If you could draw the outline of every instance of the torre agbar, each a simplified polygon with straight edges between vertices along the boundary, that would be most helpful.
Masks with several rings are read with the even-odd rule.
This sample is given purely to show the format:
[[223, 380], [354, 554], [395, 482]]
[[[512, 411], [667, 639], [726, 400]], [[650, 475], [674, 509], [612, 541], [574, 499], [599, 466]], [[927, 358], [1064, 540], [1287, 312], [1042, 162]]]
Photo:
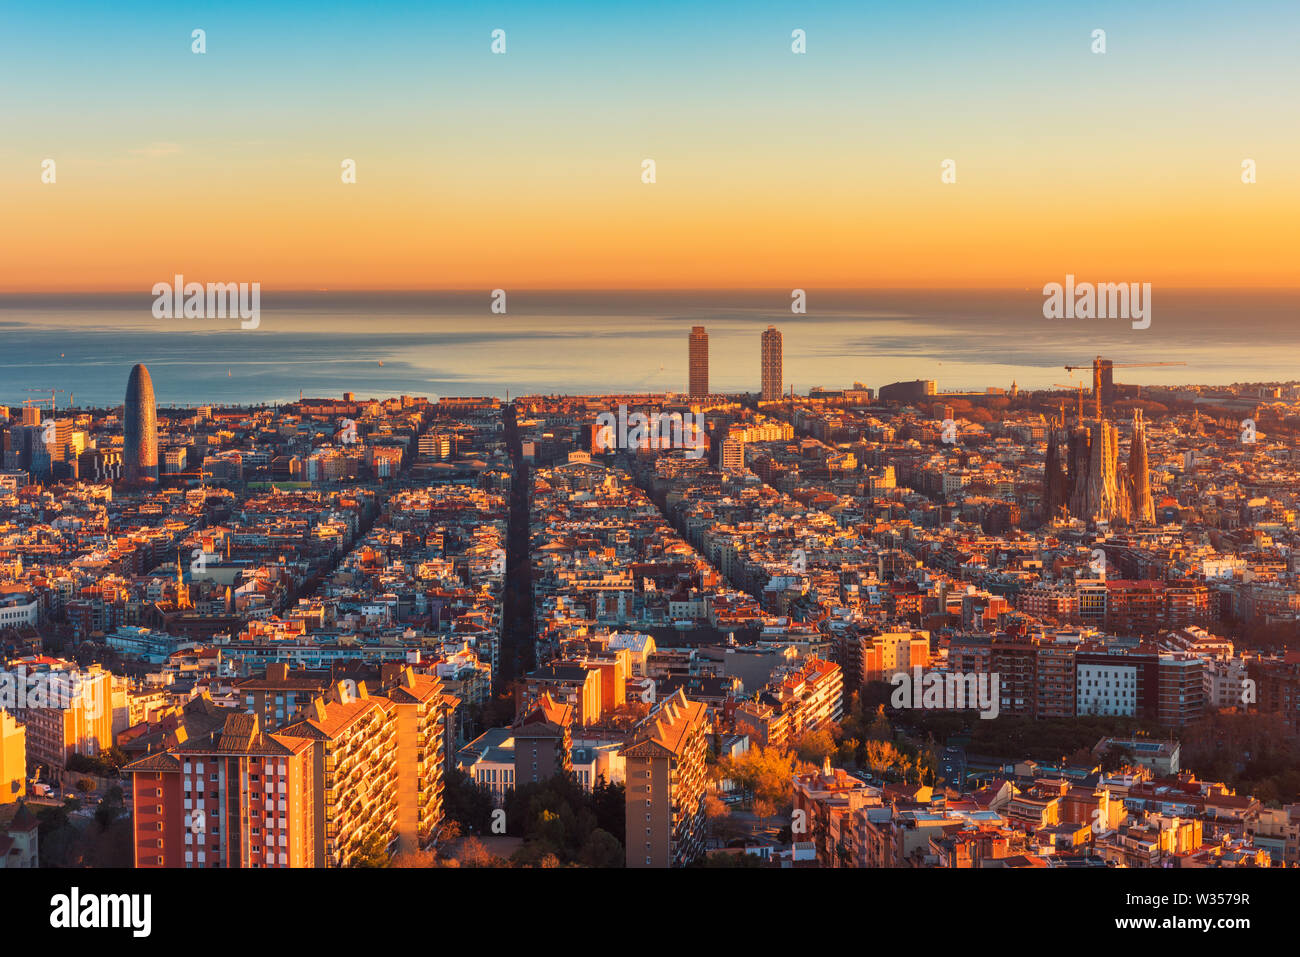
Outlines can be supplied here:
[[137, 364], [131, 369], [126, 392], [124, 414], [124, 468], [126, 480], [129, 484], [142, 484], [158, 481], [158, 467], [156, 403], [150, 374], [144, 364]]

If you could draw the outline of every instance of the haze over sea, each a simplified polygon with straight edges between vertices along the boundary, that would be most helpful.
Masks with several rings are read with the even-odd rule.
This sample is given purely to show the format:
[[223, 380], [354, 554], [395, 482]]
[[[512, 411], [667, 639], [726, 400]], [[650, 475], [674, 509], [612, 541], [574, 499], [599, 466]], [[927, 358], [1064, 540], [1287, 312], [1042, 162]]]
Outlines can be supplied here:
[[710, 338], [711, 388], [719, 392], [758, 391], [760, 332], [772, 323], [783, 333], [785, 382], [797, 391], [934, 378], [940, 391], [1011, 386], [1032, 389], [1092, 379], [1088, 369], [1067, 374], [1063, 365], [1089, 366], [1094, 355], [1124, 362], [1183, 362], [1187, 365], [1115, 371], [1116, 382], [1148, 384], [1278, 382], [1300, 379], [1300, 290], [1166, 290], [1156, 287], [1150, 329], [1135, 330], [1124, 319], [1045, 320], [1041, 288], [1016, 291], [808, 291], [808, 315], [791, 315], [789, 289], [744, 292], [508, 291], [508, 314], [491, 314], [489, 290], [449, 293], [263, 292], [260, 327], [241, 331], [237, 319], [155, 319], [149, 293], [84, 296], [0, 295], [0, 404], [16, 405], [56, 388], [73, 394], [77, 406], [121, 405], [131, 365], [144, 361], [151, 373], [159, 405], [283, 402], [304, 396], [477, 395], [685, 391], [688, 328], [705, 324]]

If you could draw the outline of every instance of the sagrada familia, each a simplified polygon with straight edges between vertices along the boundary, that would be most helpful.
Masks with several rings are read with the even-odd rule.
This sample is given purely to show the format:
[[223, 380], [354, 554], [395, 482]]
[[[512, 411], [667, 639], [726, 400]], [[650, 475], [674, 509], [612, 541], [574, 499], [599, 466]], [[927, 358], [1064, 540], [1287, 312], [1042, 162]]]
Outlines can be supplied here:
[[1064, 411], [1060, 419], [1054, 419], [1049, 430], [1043, 496], [1044, 513], [1048, 520], [1071, 517], [1086, 521], [1128, 524], [1154, 524], [1155, 519], [1150, 480], [1144, 421], [1140, 409], [1135, 411], [1127, 467], [1119, 461], [1118, 429], [1102, 417], [1080, 422], [1072, 429], [1065, 428]]

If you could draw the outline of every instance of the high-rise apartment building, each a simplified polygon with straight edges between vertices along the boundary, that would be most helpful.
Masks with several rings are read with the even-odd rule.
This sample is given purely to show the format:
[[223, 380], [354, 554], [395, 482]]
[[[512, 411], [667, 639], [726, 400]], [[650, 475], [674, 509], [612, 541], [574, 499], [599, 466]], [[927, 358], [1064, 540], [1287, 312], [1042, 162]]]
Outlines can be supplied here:
[[442, 816], [447, 701], [438, 678], [404, 669], [385, 683], [386, 695], [370, 695], [364, 684], [337, 683], [303, 710], [301, 719], [280, 731], [266, 731], [256, 712], [229, 715], [221, 729], [188, 741], [184, 727], [172, 734], [166, 749], [137, 760], [125, 769], [134, 776], [136, 867], [347, 867], [373, 838], [390, 852], [426, 847]]
[[1158, 690], [1157, 721], [1164, 726], [1180, 727], [1201, 717], [1205, 711], [1204, 674], [1205, 661], [1200, 657], [1192, 654], [1161, 654], [1158, 660]]
[[406, 666], [384, 693], [393, 707], [393, 716], [396, 726], [397, 809], [396, 828], [399, 853], [418, 850], [427, 846], [442, 818], [446, 736], [449, 710], [442, 683], [436, 676], [416, 673]]
[[765, 747], [786, 747], [806, 733], [825, 726], [839, 719], [843, 710], [844, 674], [838, 664], [813, 657], [796, 669], [777, 669], [769, 682], [753, 699], [738, 703], [733, 714], [737, 729], [743, 728], [753, 743]]
[[454, 436], [449, 433], [430, 431], [419, 436], [417, 447], [418, 454], [421, 459], [432, 460], [445, 460], [451, 457], [454, 450]]
[[303, 719], [317, 698], [326, 693], [333, 683], [328, 672], [310, 672], [305, 669], [291, 671], [286, 663], [270, 663], [263, 674], [240, 679], [234, 685], [235, 696], [243, 709], [257, 715], [264, 730], [275, 730]]
[[330, 700], [317, 699], [309, 710], [307, 719], [283, 729], [287, 736], [303, 737], [315, 742], [315, 792], [323, 798], [315, 807], [315, 867], [347, 867], [365, 844], [376, 834], [390, 850], [396, 840], [397, 810], [397, 734], [389, 700], [369, 695], [363, 682], [357, 685], [355, 694], [342, 682], [334, 687]]
[[781, 398], [783, 383], [782, 334], [772, 325], [761, 335], [761, 398], [769, 402]]
[[722, 471], [744, 471], [744, 440], [729, 437], [721, 442], [719, 449], [719, 466]]
[[45, 442], [50, 459], [55, 462], [73, 461], [82, 449], [73, 447], [74, 431], [74, 422], [71, 418], [52, 419], [53, 428], [44, 434], [49, 438]]
[[23, 798], [25, 794], [26, 776], [26, 729], [7, 711], [0, 708], [0, 804], [12, 803]]
[[693, 326], [689, 338], [688, 364], [689, 374], [689, 395], [694, 396], [710, 395], [709, 380], [708, 337], [704, 326]]
[[706, 744], [709, 728], [705, 703], [690, 702], [680, 688], [637, 726], [623, 753], [626, 760], [626, 866], [631, 867], [682, 867], [704, 854], [705, 817], [704, 813]]
[[13, 659], [5, 679], [23, 693], [16, 702], [15, 715], [26, 727], [27, 758], [30, 762], [45, 766], [53, 780], [60, 780], [69, 758], [74, 755], [93, 757], [112, 745], [112, 675], [97, 664], [82, 669], [72, 662], [46, 657]]
[[316, 848], [317, 757], [309, 739], [262, 731], [256, 714], [229, 714], [222, 728], [189, 741], [180, 728], [172, 748], [142, 758], [123, 769], [132, 775], [134, 846], [134, 864], [139, 868], [310, 867]]

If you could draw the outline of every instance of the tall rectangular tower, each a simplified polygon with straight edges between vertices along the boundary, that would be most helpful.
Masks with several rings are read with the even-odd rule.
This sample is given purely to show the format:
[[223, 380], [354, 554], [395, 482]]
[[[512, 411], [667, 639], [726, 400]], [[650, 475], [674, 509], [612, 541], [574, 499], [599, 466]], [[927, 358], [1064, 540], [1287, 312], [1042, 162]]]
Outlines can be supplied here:
[[709, 386], [708, 337], [704, 326], [693, 326], [689, 338], [689, 395], [694, 396], [710, 395]]
[[782, 334], [772, 325], [761, 336], [761, 398], [766, 401], [775, 401], [781, 397], [783, 382]]
[[626, 867], [683, 867], [704, 854], [704, 811], [708, 721], [706, 704], [688, 700], [680, 688], [637, 726], [623, 751], [626, 759]]

